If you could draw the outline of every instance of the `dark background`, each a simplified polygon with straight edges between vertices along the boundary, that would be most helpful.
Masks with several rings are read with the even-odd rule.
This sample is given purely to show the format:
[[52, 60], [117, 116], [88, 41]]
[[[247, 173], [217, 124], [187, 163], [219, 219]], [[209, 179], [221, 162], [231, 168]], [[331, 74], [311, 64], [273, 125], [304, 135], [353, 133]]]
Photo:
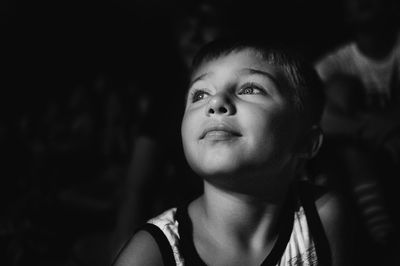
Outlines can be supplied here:
[[[44, 90], [49, 87], [52, 93], [63, 90], [54, 87], [92, 78], [99, 72], [109, 75], [122, 82], [138, 78], [155, 66], [164, 67], [161, 54], [175, 45], [172, 31], [175, 26], [173, 20], [197, 1], [101, 1], [92, 2], [84, 1], [51, 1], [27, 2], [6, 0], [1, 4], [2, 41], [3, 47], [2, 52], [3, 64], [6, 68], [5, 76], [11, 77], [9, 86], [14, 86], [20, 92], [35, 98], [41, 98]], [[256, 34], [265, 38], [279, 40], [299, 50], [312, 60], [344, 40], [349, 34], [343, 16], [339, 1], [303, 1], [299, 0], [265, 1], [250, 0], [245, 2], [230, 0], [215, 1], [226, 25], [235, 33]], [[15, 86], [19, 82], [23, 82], [23, 86]]]
[[[197, 1], [127, 0], [107, 1], [17, 1], [5, 0], [0, 3], [1, 27], [0, 37], [1, 85], [1, 108], [0, 135], [2, 161], [0, 187], [0, 265], [107, 265], [109, 251], [106, 244], [110, 233], [114, 230], [119, 202], [120, 183], [124, 180], [132, 149], [133, 137], [143, 133], [154, 134], [158, 130], [176, 126], [180, 113], [169, 116], [173, 111], [162, 102], [180, 101], [183, 91], [185, 69], [181, 60], [176, 36], [180, 15], [189, 13]], [[266, 39], [277, 40], [298, 50], [312, 61], [347, 39], [350, 34], [339, 1], [296, 0], [268, 1], [249, 0], [245, 1], [224, 0], [216, 2], [219, 21], [233, 34], [250, 35], [255, 34]], [[161, 100], [150, 106], [152, 116], [164, 122], [150, 120], [159, 126], [150, 126], [142, 121], [146, 106], [146, 95]]]

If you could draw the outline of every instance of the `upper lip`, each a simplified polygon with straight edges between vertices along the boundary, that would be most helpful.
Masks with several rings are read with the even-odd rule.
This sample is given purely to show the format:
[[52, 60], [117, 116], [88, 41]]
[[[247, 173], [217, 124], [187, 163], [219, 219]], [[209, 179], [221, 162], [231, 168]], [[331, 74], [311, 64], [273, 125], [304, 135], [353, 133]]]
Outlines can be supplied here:
[[200, 139], [203, 139], [208, 132], [215, 131], [223, 131], [231, 133], [233, 135], [237, 136], [241, 136], [240, 132], [232, 126], [226, 123], [222, 123], [221, 122], [217, 123], [213, 123], [206, 126], [202, 132], [200, 136]]

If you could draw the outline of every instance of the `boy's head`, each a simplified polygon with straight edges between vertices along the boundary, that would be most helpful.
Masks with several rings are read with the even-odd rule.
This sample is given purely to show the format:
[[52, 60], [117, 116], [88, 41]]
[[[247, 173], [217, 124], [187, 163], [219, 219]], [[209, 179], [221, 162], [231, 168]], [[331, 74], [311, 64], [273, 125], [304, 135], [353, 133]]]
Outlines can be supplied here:
[[[315, 140], [320, 138], [314, 125], [318, 126], [324, 103], [324, 97], [321, 83], [313, 68], [297, 58], [282, 50], [274, 49], [255, 42], [229, 42], [215, 42], [203, 48], [194, 58], [184, 118], [182, 124], [182, 134], [185, 153], [189, 163], [198, 174], [215, 182], [226, 182], [227, 178], [214, 178], [229, 176], [230, 184], [235, 184], [247, 176], [246, 184], [256, 184], [260, 182], [259, 176], [271, 175], [276, 176], [287, 174], [296, 167], [297, 159], [318, 148]], [[237, 179], [233, 176], [242, 177]]]

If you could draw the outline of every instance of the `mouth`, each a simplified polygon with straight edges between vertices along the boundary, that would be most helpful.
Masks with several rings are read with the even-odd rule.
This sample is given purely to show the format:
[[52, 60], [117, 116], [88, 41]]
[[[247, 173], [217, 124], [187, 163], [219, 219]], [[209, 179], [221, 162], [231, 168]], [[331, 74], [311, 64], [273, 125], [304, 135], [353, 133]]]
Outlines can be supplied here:
[[242, 136], [239, 132], [230, 126], [229, 126], [225, 124], [216, 124], [218, 125], [213, 125], [206, 128], [202, 133], [200, 137], [200, 139], [219, 141], [229, 140]]

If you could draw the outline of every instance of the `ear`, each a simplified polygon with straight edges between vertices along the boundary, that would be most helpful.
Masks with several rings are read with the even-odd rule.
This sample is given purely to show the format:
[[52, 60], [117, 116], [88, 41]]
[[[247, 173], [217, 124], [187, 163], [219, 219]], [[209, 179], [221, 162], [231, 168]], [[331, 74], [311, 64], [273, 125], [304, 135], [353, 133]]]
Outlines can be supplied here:
[[303, 137], [302, 144], [298, 152], [298, 157], [302, 159], [310, 159], [314, 157], [318, 152], [323, 142], [323, 133], [320, 127], [316, 125], [313, 125], [305, 134]]

